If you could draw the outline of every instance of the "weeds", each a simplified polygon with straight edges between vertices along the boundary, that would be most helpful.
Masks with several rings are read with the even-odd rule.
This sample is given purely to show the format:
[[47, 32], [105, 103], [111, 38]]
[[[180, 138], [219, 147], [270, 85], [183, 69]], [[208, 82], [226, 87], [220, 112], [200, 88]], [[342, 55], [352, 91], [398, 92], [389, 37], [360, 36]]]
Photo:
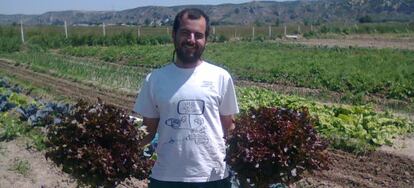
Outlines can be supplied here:
[[25, 176], [27, 176], [29, 173], [31, 168], [30, 165], [29, 161], [23, 159], [15, 158], [12, 165], [9, 169], [9, 170], [14, 171]]
[[29, 127], [18, 120], [17, 118], [13, 117], [7, 113], [4, 113], [0, 115], [0, 140], [11, 140], [17, 137], [21, 136], [25, 134], [29, 131]]
[[0, 156], [4, 156], [6, 151], [4, 150], [6, 150], [2, 143], [0, 143]]

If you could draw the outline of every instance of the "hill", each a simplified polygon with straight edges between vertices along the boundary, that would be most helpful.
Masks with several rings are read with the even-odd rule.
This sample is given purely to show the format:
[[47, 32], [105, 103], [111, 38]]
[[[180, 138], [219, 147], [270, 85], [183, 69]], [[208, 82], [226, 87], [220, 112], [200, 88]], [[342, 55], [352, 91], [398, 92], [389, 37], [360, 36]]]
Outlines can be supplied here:
[[414, 0], [300, 0], [298, 1], [287, 1], [283, 2], [267, 1], [254, 1], [249, 3], [237, 4], [205, 5], [192, 5], [167, 7], [155, 6], [149, 6], [119, 11], [69, 11], [49, 12], [39, 15], [0, 15], [0, 24], [14, 24], [19, 23], [21, 19], [25, 24], [32, 25], [59, 25], [63, 24], [65, 20], [71, 25], [78, 24], [100, 24], [104, 22], [108, 24], [152, 25], [171, 25], [176, 13], [182, 9], [190, 7], [195, 7], [204, 10], [211, 18], [213, 25], [277, 25], [281, 23], [301, 23], [316, 24], [330, 22], [345, 22], [349, 23], [362, 22], [380, 22], [389, 21], [414, 22]]

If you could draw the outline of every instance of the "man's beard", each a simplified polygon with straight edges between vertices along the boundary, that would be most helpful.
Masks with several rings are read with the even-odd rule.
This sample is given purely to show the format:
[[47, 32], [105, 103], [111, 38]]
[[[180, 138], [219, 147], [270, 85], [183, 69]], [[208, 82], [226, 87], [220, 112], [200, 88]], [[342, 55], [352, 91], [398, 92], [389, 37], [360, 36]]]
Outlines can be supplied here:
[[192, 53], [187, 53], [185, 48], [184, 45], [179, 46], [181, 47], [176, 47], [176, 51], [177, 57], [183, 64], [193, 64], [200, 60], [202, 54], [204, 50], [204, 47], [196, 48], [196, 50]]

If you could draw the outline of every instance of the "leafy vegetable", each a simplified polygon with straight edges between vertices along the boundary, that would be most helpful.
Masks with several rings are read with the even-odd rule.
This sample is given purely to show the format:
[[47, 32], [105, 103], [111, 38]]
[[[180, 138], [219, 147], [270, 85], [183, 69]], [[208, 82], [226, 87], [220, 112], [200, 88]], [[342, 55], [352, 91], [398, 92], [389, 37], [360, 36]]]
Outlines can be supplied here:
[[315, 169], [327, 169], [327, 157], [323, 151], [328, 147], [327, 142], [319, 138], [316, 131], [313, 126], [313, 122], [306, 109], [300, 111], [296, 111], [282, 108], [275, 108], [261, 107], [257, 109], [252, 108], [236, 120], [237, 127], [228, 139], [229, 148], [227, 152], [227, 161], [236, 172], [241, 179], [247, 178], [253, 183], [259, 187], [264, 187], [269, 184], [278, 182], [289, 183], [299, 179], [301, 174], [306, 170], [311, 171]]
[[139, 141], [144, 135], [144, 131], [138, 131], [134, 126], [134, 120], [128, 116], [125, 112], [112, 106], [99, 102], [93, 106], [81, 101], [74, 106], [74, 110], [71, 115], [65, 117], [59, 125], [50, 127], [47, 134], [49, 150], [46, 156], [53, 159], [59, 164], [63, 164], [67, 166], [74, 172], [84, 177], [88, 177], [94, 179], [107, 185], [113, 185], [126, 178], [132, 175], [140, 179], [147, 178], [153, 163], [154, 162], [143, 156], [143, 149], [139, 147]]

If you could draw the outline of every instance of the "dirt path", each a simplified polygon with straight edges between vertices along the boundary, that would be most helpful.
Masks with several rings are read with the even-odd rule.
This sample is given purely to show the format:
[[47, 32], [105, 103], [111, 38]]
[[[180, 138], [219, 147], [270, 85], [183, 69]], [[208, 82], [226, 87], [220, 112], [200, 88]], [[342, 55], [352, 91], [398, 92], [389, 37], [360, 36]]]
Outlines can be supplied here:
[[344, 152], [335, 150], [328, 153], [332, 163], [331, 165], [331, 169], [327, 171], [317, 172], [313, 175], [309, 175], [297, 183], [297, 187], [324, 187], [328, 188], [335, 187], [367, 187], [371, 188], [386, 187], [392, 187], [407, 188], [414, 187], [414, 160], [409, 158], [379, 151], [363, 156], [357, 156]]
[[[8, 142], [4, 141], [0, 142], [0, 187], [7, 188], [22, 188], [43, 187], [47, 188], [54, 187], [76, 187], [77, 184], [75, 179], [71, 178], [68, 174], [64, 173], [51, 161], [46, 160], [43, 152], [39, 152], [25, 147], [26, 141], [20, 138]], [[24, 172], [25, 166], [28, 172], [23, 175], [19, 172]], [[20, 168], [18, 168], [20, 162]]]
[[284, 40], [281, 42], [287, 43], [291, 43], [308, 45], [313, 46], [325, 46], [332, 47], [336, 46], [341, 47], [350, 47], [350, 46], [354, 47], [375, 48], [388, 48], [401, 49], [414, 50], [414, 39], [410, 38], [399, 38], [395, 39], [391, 38], [376, 37], [364, 36], [348, 36], [350, 37], [335, 39], [310, 39], [288, 40]]
[[[61, 167], [56, 166], [52, 161], [45, 158], [45, 152], [41, 152], [28, 148], [25, 139], [20, 137], [14, 140], [8, 141], [0, 141], [0, 188], [64, 188], [87, 187], [91, 187], [81, 184], [80, 183], [70, 175], [62, 171]], [[133, 178], [125, 180], [116, 186], [116, 188], [125, 188], [129, 187], [140, 188], [145, 188], [147, 183], [146, 181], [142, 181]], [[22, 172], [24, 167], [27, 169], [23, 175]], [[17, 167], [20, 162], [20, 168]]]
[[393, 140], [393, 146], [385, 146], [387, 145], [382, 146], [379, 150], [384, 152], [394, 154], [392, 153], [398, 154], [398, 155], [407, 157], [413, 160], [414, 162], [414, 133], [404, 137], [397, 138]]
[[[365, 156], [357, 156], [348, 153], [335, 150], [329, 151], [328, 154], [332, 160], [331, 169], [328, 171], [318, 172], [312, 175], [308, 175], [295, 186], [300, 187], [407, 187], [414, 187], [414, 159], [405, 153], [412, 154], [411, 150], [399, 149], [394, 146], [394, 150], [386, 151], [381, 150]], [[30, 151], [16, 141], [10, 142], [0, 142], [0, 163], [0, 187], [37, 187], [72, 187], [77, 185], [70, 176], [62, 172], [53, 164], [45, 160], [42, 153]], [[33, 72], [22, 67], [17, 67], [9, 62], [0, 61], [0, 69], [4, 70], [18, 78], [32, 82], [33, 85], [41, 87], [49, 87], [58, 94], [76, 98], [83, 98], [92, 101], [99, 97], [105, 101], [130, 110], [134, 102], [135, 96], [126, 94], [118, 94], [111, 91], [100, 90], [92, 86], [89, 86], [50, 76], [45, 74]], [[8, 170], [13, 163], [16, 157], [29, 161], [32, 170], [27, 177]], [[145, 182], [134, 180], [127, 180], [117, 187], [145, 187]], [[407, 148], [413, 148], [414, 144], [412, 144], [413, 137], [409, 137], [406, 144]]]

